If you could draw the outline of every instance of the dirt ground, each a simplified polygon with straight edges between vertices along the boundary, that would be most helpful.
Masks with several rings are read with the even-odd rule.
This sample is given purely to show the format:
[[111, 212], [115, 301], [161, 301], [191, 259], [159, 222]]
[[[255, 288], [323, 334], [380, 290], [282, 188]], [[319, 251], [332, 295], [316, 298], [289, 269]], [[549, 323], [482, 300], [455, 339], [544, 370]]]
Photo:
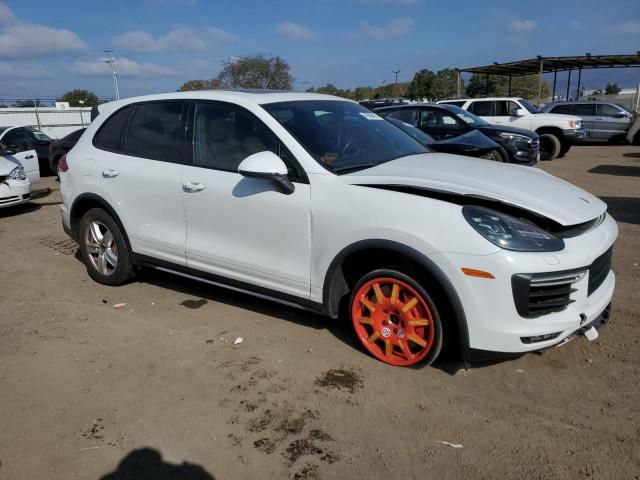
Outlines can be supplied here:
[[53, 191], [25, 207], [0, 212], [0, 480], [112, 479], [347, 479], [367, 478], [640, 479], [640, 300], [640, 147], [585, 146], [573, 148], [566, 157], [539, 166], [603, 197], [620, 226], [620, 236], [613, 255], [617, 281], [612, 320], [594, 343], [581, 338], [558, 349], [464, 370], [451, 363], [416, 369], [390, 367], [364, 354], [351, 342], [347, 327], [315, 315], [159, 273], [147, 272], [130, 285], [113, 289], [93, 282], [75, 256], [75, 246], [61, 230], [58, 185], [51, 176], [42, 182]]

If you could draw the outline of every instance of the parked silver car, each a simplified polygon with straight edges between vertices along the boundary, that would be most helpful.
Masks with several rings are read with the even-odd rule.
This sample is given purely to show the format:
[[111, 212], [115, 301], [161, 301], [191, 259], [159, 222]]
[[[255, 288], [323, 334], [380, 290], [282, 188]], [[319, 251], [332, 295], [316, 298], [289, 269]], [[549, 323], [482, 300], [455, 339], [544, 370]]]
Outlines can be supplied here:
[[579, 116], [583, 119], [583, 124], [590, 132], [588, 140], [597, 141], [609, 141], [614, 142], [624, 140], [631, 124], [636, 114], [622, 106], [615, 103], [603, 101], [583, 100], [585, 101], [567, 101], [550, 103], [541, 110], [546, 113], [567, 114]]

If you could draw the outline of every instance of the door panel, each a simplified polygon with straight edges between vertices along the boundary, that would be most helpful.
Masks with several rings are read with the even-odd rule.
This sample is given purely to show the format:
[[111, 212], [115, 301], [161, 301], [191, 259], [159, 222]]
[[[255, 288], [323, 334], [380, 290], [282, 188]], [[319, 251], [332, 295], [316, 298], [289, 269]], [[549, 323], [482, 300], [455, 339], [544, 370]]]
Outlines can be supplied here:
[[199, 184], [205, 188], [194, 192], [185, 192], [183, 196], [188, 228], [186, 253], [188, 266], [200, 270], [305, 298], [309, 298], [310, 244], [310, 186], [306, 184], [295, 184], [295, 191], [290, 196], [279, 192], [269, 180], [243, 177], [237, 173], [215, 170], [193, 166], [185, 166], [183, 184]]
[[[311, 239], [310, 220], [310, 185], [296, 178], [294, 162], [277, 137], [259, 120], [249, 112], [239, 107], [221, 102], [197, 102], [194, 109], [193, 128], [193, 165], [186, 165], [182, 176], [184, 208], [187, 220], [187, 234], [186, 251], [188, 267], [305, 298], [309, 298]], [[238, 173], [238, 165], [248, 156], [266, 149], [278, 154], [288, 166], [290, 178], [295, 181], [295, 190], [290, 196], [283, 193], [268, 179], [244, 177]]]
[[588, 104], [578, 103], [572, 105], [571, 114], [581, 117], [583, 121], [583, 127], [589, 129], [589, 139], [594, 140], [601, 139], [601, 132], [598, 132], [597, 128], [594, 124], [594, 119], [596, 111], [595, 108], [595, 104]]
[[38, 157], [35, 150], [28, 150], [26, 151], [18, 152], [8, 157], [12, 158], [11, 157], [18, 161], [23, 167], [26, 175], [32, 186], [40, 181], [40, 171], [39, 166]]
[[622, 111], [611, 105], [605, 104], [596, 104], [596, 114], [594, 118], [594, 127], [598, 132], [598, 139], [607, 140], [615, 136], [621, 136], [629, 129], [630, 120]]
[[[182, 156], [186, 110], [186, 102], [166, 101], [138, 104], [134, 111], [123, 116], [116, 113], [107, 120], [96, 136], [96, 146], [103, 142], [105, 147], [118, 152], [95, 149], [93, 161], [99, 177], [100, 190], [107, 201], [115, 208], [126, 230], [134, 252], [181, 265], [186, 265], [185, 251], [186, 233], [186, 223], [182, 201], [181, 179], [183, 167]], [[113, 131], [108, 130], [110, 120], [113, 125]]]

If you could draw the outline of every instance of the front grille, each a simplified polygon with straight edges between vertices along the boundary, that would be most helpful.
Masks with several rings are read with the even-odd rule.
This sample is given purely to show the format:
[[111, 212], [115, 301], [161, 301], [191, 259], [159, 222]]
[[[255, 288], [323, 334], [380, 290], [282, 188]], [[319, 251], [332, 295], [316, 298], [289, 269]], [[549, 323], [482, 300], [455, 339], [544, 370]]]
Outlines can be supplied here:
[[571, 270], [573, 271], [545, 274], [517, 274], [512, 276], [512, 287], [516, 309], [520, 315], [526, 318], [534, 318], [543, 315], [564, 310], [567, 306], [576, 300], [571, 299], [571, 294], [577, 290], [572, 285], [582, 279], [587, 272], [584, 270]]
[[531, 142], [531, 148], [534, 155], [537, 155], [540, 149], [540, 146], [539, 139], [532, 139]]
[[612, 265], [612, 255], [613, 247], [610, 247], [607, 251], [600, 256], [589, 266], [588, 293], [589, 296], [599, 288], [607, 277]]
[[0, 204], [6, 204], [18, 201], [21, 198], [18, 196], [11, 196], [7, 197], [4, 197], [0, 198]]

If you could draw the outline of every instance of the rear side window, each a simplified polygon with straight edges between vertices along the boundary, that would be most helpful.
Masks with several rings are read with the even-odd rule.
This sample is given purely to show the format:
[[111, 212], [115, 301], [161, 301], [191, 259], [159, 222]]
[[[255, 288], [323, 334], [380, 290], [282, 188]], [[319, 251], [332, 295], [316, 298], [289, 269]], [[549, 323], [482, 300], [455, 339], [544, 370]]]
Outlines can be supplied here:
[[494, 116], [494, 101], [475, 101], [477, 102], [472, 102], [468, 109], [470, 111], [476, 115], [481, 116]]
[[171, 162], [176, 162], [180, 161], [184, 138], [184, 102], [178, 101], [168, 101], [138, 104], [129, 125], [126, 141], [126, 154], [156, 160]]
[[519, 105], [512, 101], [508, 101], [495, 101], [495, 110], [496, 108], [495, 116], [511, 116], [515, 115], [515, 111], [519, 109]]
[[[390, 112], [386, 116], [397, 119], [403, 122], [413, 126], [417, 126], [419, 122], [419, 112], [417, 108], [406, 108]], [[385, 112], [381, 112], [384, 116]]]
[[550, 111], [550, 113], [559, 114], [572, 114], [572, 105], [568, 104], [566, 105], [560, 105], [553, 107]]
[[121, 140], [126, 123], [133, 108], [132, 106], [128, 106], [113, 114], [106, 120], [97, 133], [94, 138], [94, 146], [101, 149], [122, 153]]
[[574, 115], [581, 116], [594, 116], [595, 114], [596, 106], [593, 104], [575, 104], [572, 111]]

